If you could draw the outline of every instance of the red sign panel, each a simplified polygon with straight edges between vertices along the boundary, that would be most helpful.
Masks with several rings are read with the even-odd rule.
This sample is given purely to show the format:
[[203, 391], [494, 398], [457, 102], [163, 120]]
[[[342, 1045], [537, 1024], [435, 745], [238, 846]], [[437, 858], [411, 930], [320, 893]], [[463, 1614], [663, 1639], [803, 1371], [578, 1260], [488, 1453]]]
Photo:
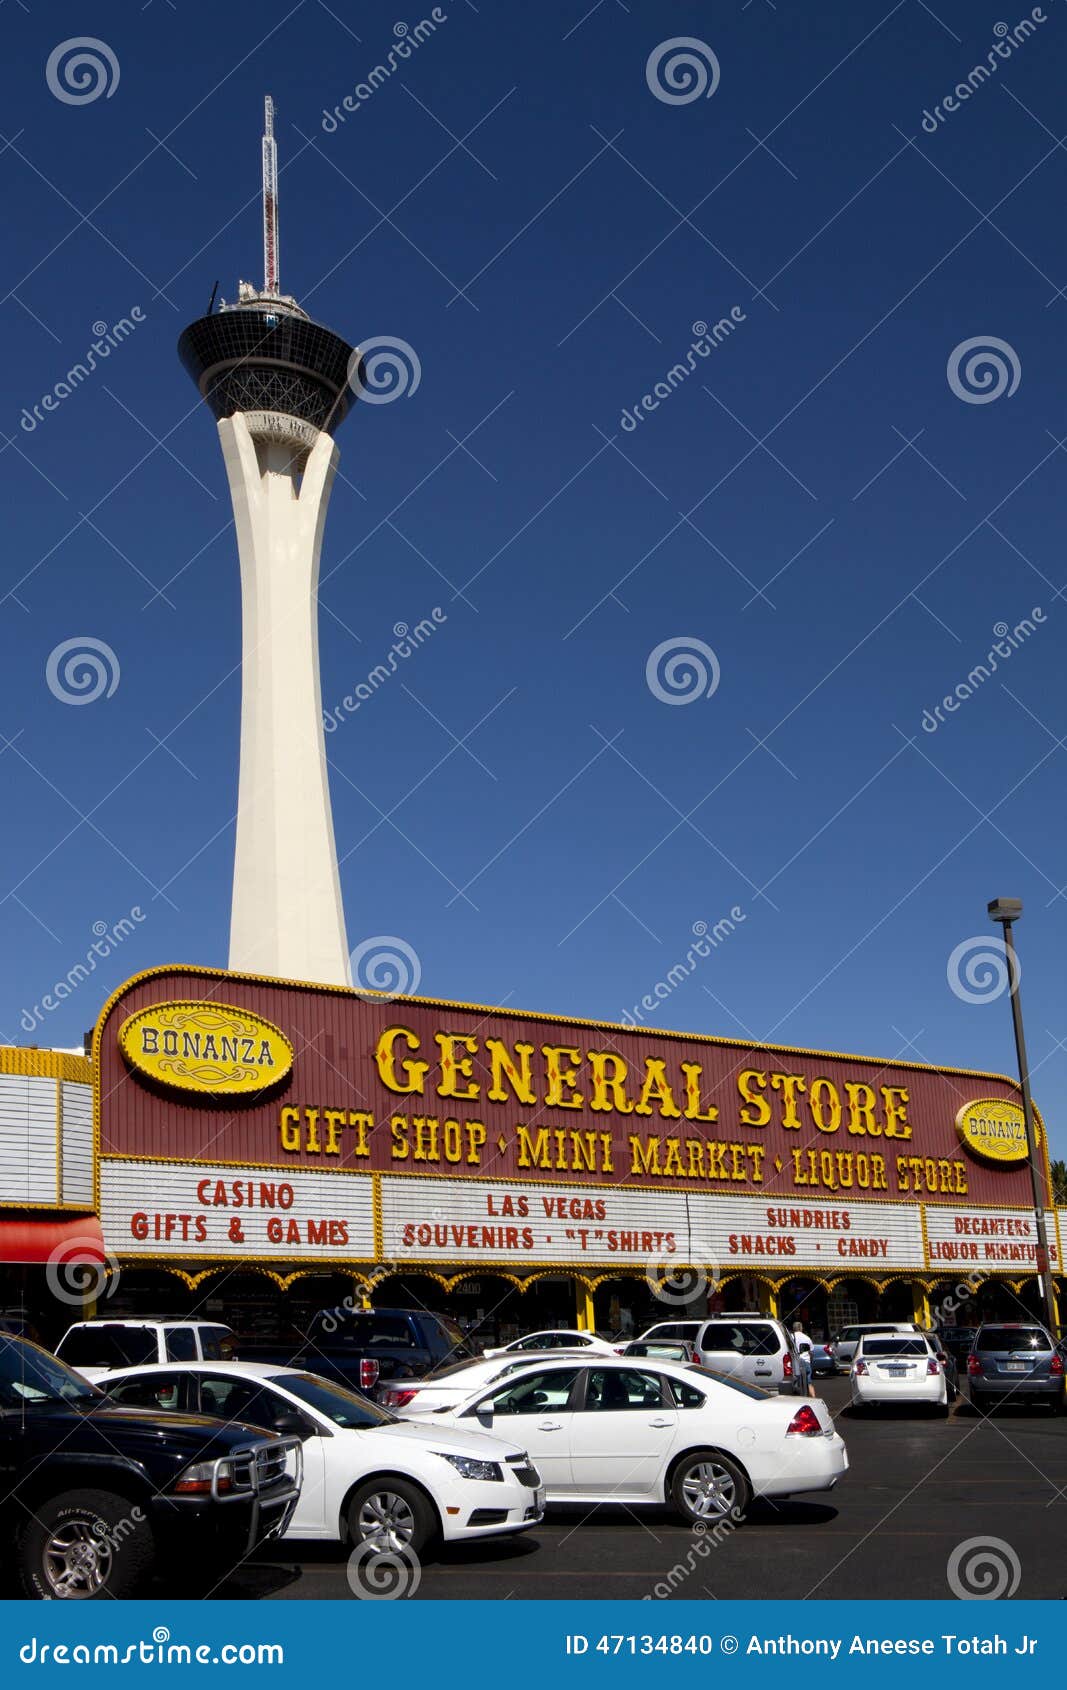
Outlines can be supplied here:
[[[549, 1183], [816, 1201], [897, 1201], [1025, 1208], [1030, 1194], [1027, 1167], [989, 1165], [961, 1145], [955, 1122], [962, 1106], [977, 1098], [1016, 1101], [1017, 1089], [1003, 1077], [908, 1064], [480, 1009], [425, 999], [382, 1000], [348, 992], [175, 966], [135, 978], [108, 1003], [98, 1026], [95, 1051], [100, 1149], [105, 1155], [231, 1165]], [[204, 1076], [201, 1091], [179, 1090], [132, 1066], [118, 1039], [123, 1024], [143, 1010], [190, 1002], [229, 1006], [261, 1018], [293, 1047], [292, 1067], [240, 1098], [212, 1093], [215, 1047], [188, 1046], [182, 1068]]]

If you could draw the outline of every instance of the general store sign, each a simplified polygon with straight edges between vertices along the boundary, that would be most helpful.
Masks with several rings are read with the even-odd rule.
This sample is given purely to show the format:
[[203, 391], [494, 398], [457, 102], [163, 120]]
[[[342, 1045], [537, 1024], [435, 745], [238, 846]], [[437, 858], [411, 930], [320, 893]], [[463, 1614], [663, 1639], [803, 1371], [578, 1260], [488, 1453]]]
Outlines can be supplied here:
[[[884, 1061], [471, 1008], [434, 1000], [379, 1000], [364, 994], [173, 967], [138, 977], [105, 1007], [94, 1044], [101, 1148], [106, 1154], [350, 1174], [396, 1175], [706, 1196], [798, 1201], [846, 1208], [855, 1203], [1026, 1206], [1029, 1191], [1026, 1165], [991, 1153], [994, 1117], [1008, 1134], [1018, 1092], [1007, 1079]], [[965, 1135], [956, 1120], [971, 1099], [979, 1111]]]

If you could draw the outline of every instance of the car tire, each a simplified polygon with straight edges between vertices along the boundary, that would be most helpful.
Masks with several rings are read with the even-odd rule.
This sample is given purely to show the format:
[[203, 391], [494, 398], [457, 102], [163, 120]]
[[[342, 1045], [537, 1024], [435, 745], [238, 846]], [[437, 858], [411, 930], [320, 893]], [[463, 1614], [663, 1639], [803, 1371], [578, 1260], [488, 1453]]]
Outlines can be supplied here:
[[16, 1569], [22, 1595], [39, 1599], [113, 1599], [136, 1595], [147, 1579], [156, 1557], [152, 1531], [143, 1511], [119, 1494], [89, 1488], [65, 1492], [35, 1504], [33, 1513], [16, 1537]]
[[675, 1510], [691, 1525], [711, 1526], [726, 1518], [738, 1523], [744, 1518], [752, 1497], [751, 1485], [739, 1465], [722, 1452], [710, 1449], [691, 1451], [679, 1460], [672, 1471], [670, 1482], [670, 1500]]
[[390, 1474], [363, 1482], [349, 1499], [346, 1515], [349, 1542], [354, 1549], [369, 1545], [381, 1553], [420, 1555], [439, 1532], [438, 1516], [432, 1503], [416, 1485]]

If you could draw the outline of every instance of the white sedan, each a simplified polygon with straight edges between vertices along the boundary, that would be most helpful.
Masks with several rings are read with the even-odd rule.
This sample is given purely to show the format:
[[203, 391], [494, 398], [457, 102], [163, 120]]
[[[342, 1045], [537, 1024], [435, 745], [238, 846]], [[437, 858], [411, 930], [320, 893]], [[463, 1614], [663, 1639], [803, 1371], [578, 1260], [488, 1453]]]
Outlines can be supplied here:
[[771, 1497], [829, 1490], [848, 1468], [847, 1452], [821, 1399], [800, 1402], [682, 1364], [596, 1355], [579, 1359], [547, 1359], [479, 1391], [450, 1409], [403, 1410], [417, 1422], [479, 1427], [522, 1443], [543, 1476], [548, 1502], [670, 1504], [690, 1522], [742, 1518], [753, 1496]]
[[854, 1406], [870, 1406], [896, 1403], [926, 1405], [948, 1414], [949, 1389], [943, 1366], [926, 1337], [920, 1333], [864, 1334], [857, 1347], [850, 1371], [852, 1398]]
[[485, 1349], [482, 1354], [488, 1359], [517, 1353], [565, 1350], [587, 1350], [592, 1353], [613, 1355], [618, 1353], [620, 1347], [594, 1333], [575, 1329], [550, 1329], [529, 1334], [506, 1345]]
[[488, 1436], [476, 1421], [464, 1428], [402, 1421], [365, 1397], [306, 1372], [267, 1363], [196, 1363], [150, 1365], [109, 1373], [100, 1383], [113, 1403], [212, 1415], [302, 1437], [304, 1476], [299, 1502], [284, 1537], [366, 1544], [379, 1551], [420, 1553], [434, 1539], [463, 1540], [521, 1532], [542, 1520], [545, 1496], [539, 1474], [503, 1426], [498, 1437]]

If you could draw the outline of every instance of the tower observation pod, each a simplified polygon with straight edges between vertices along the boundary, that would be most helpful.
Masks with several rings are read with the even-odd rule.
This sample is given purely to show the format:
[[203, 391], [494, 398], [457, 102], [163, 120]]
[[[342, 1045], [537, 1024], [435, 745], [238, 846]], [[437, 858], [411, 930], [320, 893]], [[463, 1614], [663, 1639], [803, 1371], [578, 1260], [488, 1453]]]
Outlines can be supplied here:
[[237, 301], [192, 322], [179, 337], [179, 356], [217, 420], [237, 530], [242, 590], [242, 695], [239, 790], [229, 956], [229, 969], [336, 985], [351, 984], [325, 755], [318, 648], [318, 580], [322, 533], [339, 454], [333, 435], [356, 396], [349, 380], [355, 350], [280, 291], [277, 174], [273, 100], [267, 96], [263, 145], [264, 288], [240, 281]]

